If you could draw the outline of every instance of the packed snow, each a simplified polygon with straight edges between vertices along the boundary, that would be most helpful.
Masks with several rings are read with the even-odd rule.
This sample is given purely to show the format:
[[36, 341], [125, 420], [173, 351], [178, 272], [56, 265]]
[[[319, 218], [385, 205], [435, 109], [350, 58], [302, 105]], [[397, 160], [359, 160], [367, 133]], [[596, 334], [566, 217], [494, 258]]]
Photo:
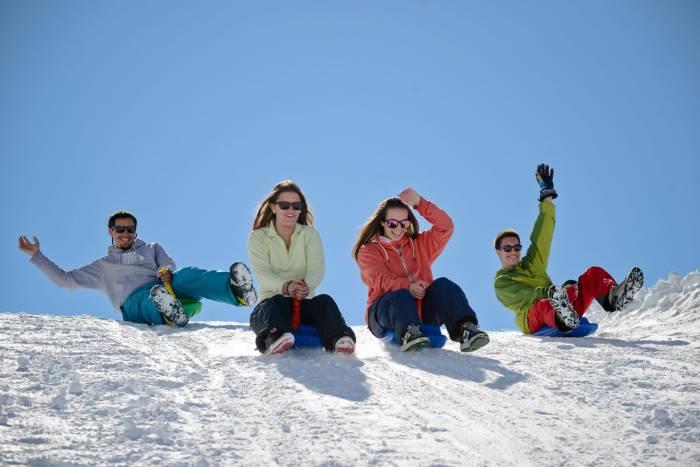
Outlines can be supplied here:
[[491, 332], [492, 343], [474, 354], [460, 354], [457, 344], [449, 341], [445, 348], [405, 354], [376, 340], [363, 327], [357, 327], [358, 347], [354, 357], [335, 356], [318, 349], [293, 350], [280, 357], [260, 356], [254, 348], [254, 336], [247, 324], [196, 322], [185, 328], [152, 327], [90, 317], [39, 316], [12, 312], [0, 313], [0, 464], [57, 465], [324, 465], [700, 465], [700, 269], [683, 277], [675, 274], [640, 293], [630, 310], [609, 314], [595, 305], [587, 316], [601, 326], [596, 334], [583, 338], [539, 338], [512, 332]]

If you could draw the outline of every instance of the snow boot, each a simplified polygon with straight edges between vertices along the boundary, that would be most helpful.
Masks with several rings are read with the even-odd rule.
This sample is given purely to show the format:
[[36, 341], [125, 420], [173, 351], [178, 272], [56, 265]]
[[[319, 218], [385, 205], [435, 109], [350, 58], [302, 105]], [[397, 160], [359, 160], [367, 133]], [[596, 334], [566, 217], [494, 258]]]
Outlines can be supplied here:
[[350, 355], [354, 353], [355, 347], [355, 343], [351, 337], [347, 336], [341, 336], [335, 343], [334, 348], [335, 352], [339, 354], [343, 354]]
[[463, 352], [472, 352], [486, 345], [491, 341], [487, 333], [479, 329], [475, 323], [467, 321], [463, 326], [463, 331], [460, 340], [460, 350]]
[[181, 303], [172, 295], [171, 295], [163, 285], [157, 284], [150, 289], [150, 296], [158, 311], [161, 313], [164, 323], [171, 326], [182, 327], [187, 326], [190, 317], [185, 313]]
[[637, 292], [642, 288], [644, 281], [644, 275], [640, 268], [636, 267], [633, 267], [623, 281], [619, 284], [611, 288], [608, 295], [608, 299], [614, 311], [620, 311], [627, 307], [633, 300]]
[[294, 345], [295, 340], [294, 336], [291, 332], [287, 332], [280, 334], [275, 330], [269, 334], [265, 340], [265, 349], [264, 354], [269, 355], [276, 355], [284, 353]]
[[234, 262], [230, 267], [229, 274], [230, 272], [229, 285], [233, 294], [241, 306], [253, 306], [257, 301], [257, 293], [253, 285], [252, 274], [249, 268], [243, 262]]
[[401, 351], [416, 351], [425, 348], [430, 347], [430, 341], [421, 331], [418, 325], [408, 325], [401, 339]]
[[548, 291], [548, 298], [555, 312], [555, 322], [558, 329], [563, 332], [570, 332], [579, 326], [580, 322], [579, 316], [573, 308], [568, 299], [566, 288], [554, 286], [553, 284]]

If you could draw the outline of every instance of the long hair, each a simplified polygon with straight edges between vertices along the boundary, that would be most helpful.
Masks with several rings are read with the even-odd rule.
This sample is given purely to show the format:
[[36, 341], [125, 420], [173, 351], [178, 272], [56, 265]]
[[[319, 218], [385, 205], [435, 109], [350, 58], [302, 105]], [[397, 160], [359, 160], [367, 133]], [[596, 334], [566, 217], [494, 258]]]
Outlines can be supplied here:
[[411, 223], [405, 234], [412, 238], [416, 238], [419, 230], [419, 224], [417, 219], [410, 208], [398, 198], [394, 197], [385, 200], [380, 203], [375, 212], [362, 227], [352, 251], [352, 256], [357, 260], [360, 248], [364, 245], [370, 242], [374, 238], [376, 234], [383, 234], [383, 229], [381, 222], [386, 220], [386, 214], [389, 208], [403, 208], [407, 210], [409, 219]]
[[257, 211], [252, 228], [254, 230], [268, 226], [275, 216], [272, 210], [271, 205], [276, 202], [280, 194], [284, 192], [293, 192], [299, 195], [300, 199], [304, 206], [298, 218], [297, 223], [304, 225], [313, 225], [313, 215], [308, 205], [305, 197], [301, 189], [296, 183], [291, 180], [284, 180], [275, 185], [272, 190], [258, 206]]

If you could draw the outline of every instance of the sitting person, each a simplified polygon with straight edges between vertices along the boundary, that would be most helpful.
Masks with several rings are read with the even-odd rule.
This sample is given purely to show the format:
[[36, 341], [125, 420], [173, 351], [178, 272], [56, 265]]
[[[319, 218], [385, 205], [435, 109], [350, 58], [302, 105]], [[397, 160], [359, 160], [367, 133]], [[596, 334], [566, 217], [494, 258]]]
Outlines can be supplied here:
[[[389, 198], [381, 203], [373, 215], [363, 226], [353, 249], [353, 255], [360, 269], [361, 277], [368, 288], [366, 321], [372, 334], [381, 339], [390, 328], [400, 338], [402, 351], [417, 350], [430, 346], [429, 338], [420, 331], [419, 324], [445, 325], [452, 340], [459, 341], [461, 352], [472, 352], [489, 343], [489, 335], [478, 328], [478, 320], [463, 291], [458, 285], [446, 278], [433, 279], [432, 264], [442, 253], [454, 230], [452, 219], [443, 211], [412, 189], [407, 187], [397, 198]], [[418, 222], [410, 207], [414, 208], [433, 226], [429, 231], [419, 232]]]
[[558, 195], [554, 188], [553, 178], [554, 170], [543, 164], [537, 167], [536, 178], [540, 184], [539, 213], [530, 237], [531, 243], [524, 258], [520, 258], [522, 247], [519, 235], [514, 229], [505, 229], [496, 235], [494, 246], [503, 267], [496, 273], [494, 284], [497, 297], [501, 303], [516, 314], [515, 323], [524, 334], [534, 333], [545, 325], [568, 333], [576, 328], [594, 299], [608, 312], [623, 310], [632, 300], [643, 284], [643, 272], [635, 266], [619, 285], [602, 267], [590, 267], [575, 281], [568, 281], [561, 287], [554, 286], [547, 272], [547, 268], [555, 222], [555, 206], [552, 202]]
[[41, 251], [39, 241], [35, 236], [33, 244], [24, 236], [19, 237], [19, 249], [31, 256], [31, 261], [59, 287], [70, 289], [85, 288], [100, 290], [106, 294], [114, 307], [121, 311], [125, 321], [155, 325], [165, 324], [183, 327], [188, 323], [190, 317], [179, 300], [169, 294], [161, 282], [170, 283], [176, 295], [196, 300], [203, 298], [239, 306], [249, 306], [256, 302], [257, 295], [252, 283], [252, 276], [247, 266], [240, 262], [233, 263], [228, 271], [211, 271], [190, 267], [176, 271], [175, 263], [158, 243], [148, 243], [136, 238], [137, 219], [134, 215], [126, 211], [118, 211], [111, 215], [108, 221], [108, 233], [113, 241], [108, 250], [108, 254], [81, 268], [65, 271], [48, 259]]
[[312, 225], [313, 217], [299, 185], [287, 180], [277, 184], [269, 195], [259, 205], [248, 244], [251, 263], [260, 285], [260, 298], [250, 317], [251, 329], [256, 333], [256, 344], [259, 351], [266, 354], [280, 354], [292, 347], [295, 340], [292, 319], [295, 299], [299, 305], [300, 323], [313, 326], [317, 329], [321, 343], [327, 351], [348, 354], [354, 353], [356, 338], [354, 332], [347, 326], [337, 305], [330, 295], [316, 295], [315, 290], [320, 284], [325, 272], [324, 255], [320, 235]]

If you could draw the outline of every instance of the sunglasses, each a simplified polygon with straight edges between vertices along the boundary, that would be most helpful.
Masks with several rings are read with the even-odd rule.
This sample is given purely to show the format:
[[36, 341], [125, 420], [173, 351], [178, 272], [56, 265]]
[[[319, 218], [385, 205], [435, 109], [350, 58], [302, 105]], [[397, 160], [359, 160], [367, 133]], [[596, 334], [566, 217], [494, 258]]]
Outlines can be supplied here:
[[514, 251], [519, 252], [522, 250], [522, 245], [518, 244], [514, 245], [505, 245], [501, 247], [502, 250], [506, 252], [510, 252], [514, 250]]
[[394, 219], [387, 219], [383, 222], [385, 222], [387, 227], [391, 229], [394, 229], [400, 226], [404, 229], [408, 229], [411, 225], [411, 221], [409, 219], [399, 220], [401, 221]]
[[280, 209], [285, 211], [291, 208], [296, 211], [300, 211], [304, 210], [304, 203], [300, 202], [291, 202], [282, 201], [274, 203], [277, 204]]
[[126, 231], [127, 231], [132, 234], [136, 232], [136, 226], [113, 226], [112, 228], [115, 232], [120, 234], [125, 232]]

